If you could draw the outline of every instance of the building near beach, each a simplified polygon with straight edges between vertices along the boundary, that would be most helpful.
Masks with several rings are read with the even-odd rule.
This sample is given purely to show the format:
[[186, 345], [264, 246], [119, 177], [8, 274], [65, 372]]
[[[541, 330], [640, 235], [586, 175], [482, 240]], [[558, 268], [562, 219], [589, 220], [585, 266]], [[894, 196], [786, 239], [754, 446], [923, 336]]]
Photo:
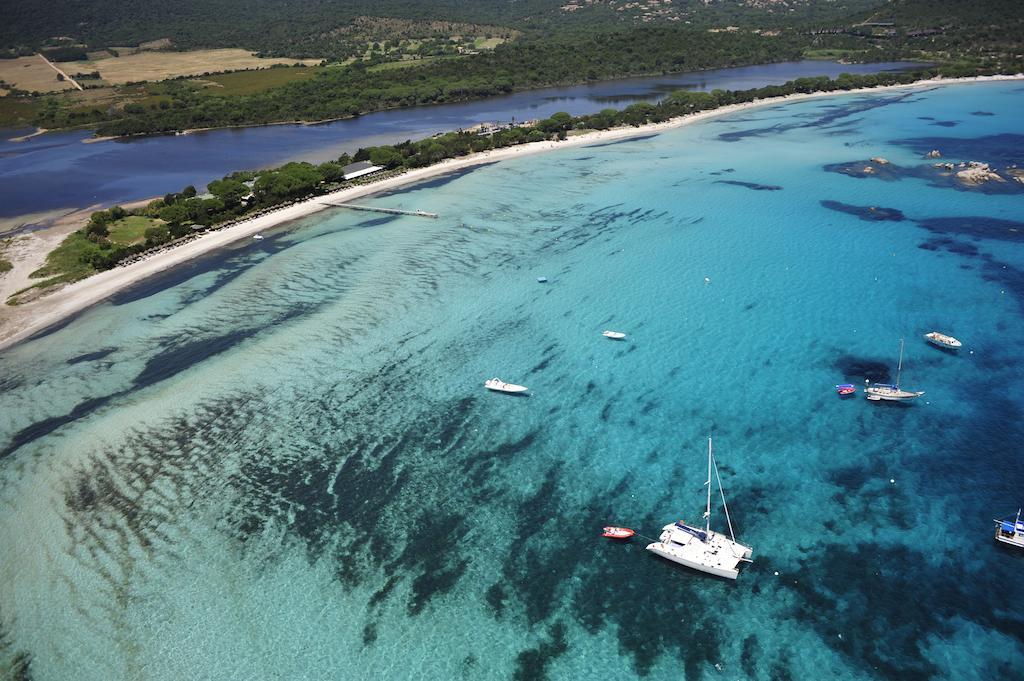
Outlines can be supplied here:
[[384, 170], [383, 167], [377, 166], [367, 161], [361, 161], [347, 165], [342, 168], [343, 176], [344, 180], [350, 180]]

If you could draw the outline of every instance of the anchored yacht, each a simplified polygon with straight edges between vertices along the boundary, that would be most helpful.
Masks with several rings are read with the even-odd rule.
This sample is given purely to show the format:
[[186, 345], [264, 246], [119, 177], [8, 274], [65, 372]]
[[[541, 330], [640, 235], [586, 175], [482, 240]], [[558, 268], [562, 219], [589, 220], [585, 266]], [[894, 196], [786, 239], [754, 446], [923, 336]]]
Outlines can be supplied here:
[[1021, 521], [1021, 510], [1019, 509], [1016, 515], [994, 520], [996, 525], [995, 538], [999, 542], [1020, 548], [1024, 548], [1024, 522]]
[[929, 342], [938, 347], [943, 348], [956, 350], [962, 348], [962, 342], [954, 337], [936, 331], [932, 331], [924, 335], [924, 338]]
[[[718, 470], [712, 452], [712, 439], [708, 438], [708, 449], [707, 505], [704, 514], [705, 528], [694, 527], [681, 520], [665, 526], [658, 541], [647, 545], [647, 550], [676, 563], [710, 574], [730, 579], [737, 579], [740, 563], [751, 562], [752, 549], [736, 542]], [[729, 531], [728, 536], [710, 529], [711, 509], [712, 470], [718, 483]]]
[[896, 382], [892, 384], [877, 383], [871, 384], [865, 388], [866, 399], [874, 401], [901, 401], [915, 399], [924, 394], [924, 391], [907, 391], [900, 388], [900, 380], [904, 347], [904, 340], [900, 338], [900, 351]]

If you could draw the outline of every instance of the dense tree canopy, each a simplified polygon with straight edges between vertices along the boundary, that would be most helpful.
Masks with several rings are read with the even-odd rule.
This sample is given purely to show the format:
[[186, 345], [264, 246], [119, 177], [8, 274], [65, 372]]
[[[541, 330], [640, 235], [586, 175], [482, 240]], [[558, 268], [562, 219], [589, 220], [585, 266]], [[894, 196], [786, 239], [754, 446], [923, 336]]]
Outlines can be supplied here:
[[[132, 46], [168, 37], [176, 49], [203, 47], [240, 47], [280, 56], [344, 58], [354, 53], [346, 39], [345, 29], [359, 16], [468, 22], [512, 27], [550, 36], [567, 31], [595, 32], [639, 24], [643, 8], [634, 11], [602, 2], [588, 3], [581, 11], [567, 12], [562, 9], [567, 0], [429, 0], [304, 0], [300, 4], [266, 0], [136, 0], [130, 3], [119, 0], [22, 0], [5, 4], [4, 21], [0, 23], [0, 47], [34, 49], [49, 42], [53, 36], [66, 36], [94, 47]], [[858, 10], [884, 5], [884, 0], [847, 0], [838, 3], [815, 0], [789, 0], [782, 11], [745, 0], [674, 0], [670, 15], [657, 15], [663, 20], [687, 21], [697, 25], [727, 25], [760, 26], [833, 19]]]

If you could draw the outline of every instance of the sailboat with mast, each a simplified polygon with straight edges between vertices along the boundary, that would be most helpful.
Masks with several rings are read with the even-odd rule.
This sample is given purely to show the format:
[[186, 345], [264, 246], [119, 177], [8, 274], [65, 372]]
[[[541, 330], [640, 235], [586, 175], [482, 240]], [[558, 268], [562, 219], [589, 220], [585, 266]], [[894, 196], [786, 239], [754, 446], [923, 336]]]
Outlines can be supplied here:
[[[706, 525], [703, 529], [689, 525], [683, 520], [664, 526], [658, 542], [653, 542], [646, 547], [649, 551], [674, 562], [710, 574], [730, 579], [737, 579], [740, 563], [751, 562], [752, 549], [736, 542], [720, 477], [712, 451], [712, 439], [708, 437], [708, 450], [707, 506], [703, 516]], [[718, 483], [729, 531], [728, 537], [711, 529], [712, 471]]]
[[900, 388], [900, 382], [904, 349], [904, 339], [901, 338], [899, 360], [896, 380], [895, 384], [873, 383], [865, 388], [866, 398], [873, 401], [904, 401], [919, 398], [925, 391], [907, 391]]

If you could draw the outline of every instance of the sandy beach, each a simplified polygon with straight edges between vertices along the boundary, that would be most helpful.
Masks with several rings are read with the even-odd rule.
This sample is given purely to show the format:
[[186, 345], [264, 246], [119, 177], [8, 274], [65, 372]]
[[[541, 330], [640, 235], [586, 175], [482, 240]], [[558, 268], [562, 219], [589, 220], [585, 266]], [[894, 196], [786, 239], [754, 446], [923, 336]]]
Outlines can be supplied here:
[[[329, 203], [348, 202], [361, 197], [396, 188], [469, 167], [547, 151], [649, 135], [752, 108], [825, 97], [846, 96], [900, 89], [921, 88], [971, 82], [986, 82], [1024, 79], [1024, 73], [1011, 76], [994, 76], [957, 79], [934, 79], [907, 84], [845, 91], [797, 94], [729, 106], [676, 118], [663, 123], [591, 132], [572, 136], [561, 142], [546, 141], [499, 149], [449, 160], [365, 185], [341, 190], [309, 199], [201, 236], [180, 246], [160, 252], [126, 266], [106, 271], [69, 285], [31, 302], [16, 306], [4, 306], [0, 313], [0, 349], [7, 347], [109, 297], [127, 286], [201, 255], [280, 225], [330, 208]], [[26, 261], [40, 262], [51, 247], [50, 241], [40, 242], [42, 253], [25, 254]], [[74, 231], [65, 221], [64, 234]], [[14, 281], [11, 272], [0, 280]], [[83, 224], [89, 215], [77, 213]]]

